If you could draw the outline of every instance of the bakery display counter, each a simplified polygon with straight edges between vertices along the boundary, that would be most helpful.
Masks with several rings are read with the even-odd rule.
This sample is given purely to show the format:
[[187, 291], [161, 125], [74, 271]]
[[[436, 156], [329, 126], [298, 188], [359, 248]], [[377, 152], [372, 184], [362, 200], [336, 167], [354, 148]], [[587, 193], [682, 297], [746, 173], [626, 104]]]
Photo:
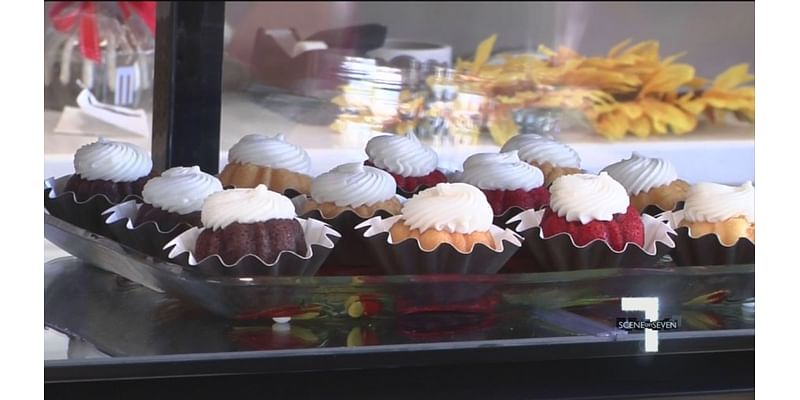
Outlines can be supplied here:
[[[754, 391], [753, 363], [755, 338], [754, 79], [747, 50], [710, 63], [673, 52], [693, 43], [669, 37], [587, 46], [578, 39], [507, 28], [500, 22], [527, 10], [520, 27], [540, 25], [533, 17], [553, 21], [572, 6], [535, 4], [463, 5], [463, 9], [486, 18], [486, 32], [437, 20], [426, 40], [403, 40], [395, 35], [414, 32], [398, 23], [431, 24], [414, 13], [453, 9], [449, 3], [418, 5], [350, 3], [295, 5], [198, 2], [146, 2], [154, 18], [145, 38], [155, 46], [154, 61], [139, 79], [152, 76], [153, 105], [118, 104], [122, 96], [93, 96], [93, 84], [81, 91], [79, 109], [68, 104], [45, 110], [44, 265], [45, 328], [69, 337], [67, 353], [44, 360], [46, 388], [56, 395], [117, 392], [139, 397], [176, 391], [219, 393], [226, 397], [255, 393], [284, 398], [409, 398], [421, 392], [435, 398], [587, 398], [707, 395], [735, 397]], [[100, 29], [100, 60], [82, 69], [82, 77], [120, 72], [108, 59], [116, 33]], [[123, 31], [134, 25], [126, 17], [117, 21]], [[595, 12], [619, 7], [607, 3]]]

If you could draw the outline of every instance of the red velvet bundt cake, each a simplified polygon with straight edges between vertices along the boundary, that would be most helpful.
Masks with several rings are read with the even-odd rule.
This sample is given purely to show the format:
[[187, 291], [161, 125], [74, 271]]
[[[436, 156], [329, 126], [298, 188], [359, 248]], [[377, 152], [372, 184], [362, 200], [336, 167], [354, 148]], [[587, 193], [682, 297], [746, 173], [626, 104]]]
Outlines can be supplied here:
[[478, 153], [467, 158], [464, 163], [464, 171], [460, 180], [477, 187], [483, 191], [492, 207], [495, 215], [501, 215], [511, 208], [516, 207], [522, 210], [533, 209], [541, 209], [549, 204], [550, 196], [549, 192], [544, 185], [544, 177], [542, 172], [537, 168], [520, 160], [516, 150], [505, 153]]
[[[440, 183], [447, 183], [447, 178], [440, 170], [433, 170], [432, 172], [426, 175], [417, 177], [405, 177], [401, 175], [386, 171], [394, 178], [398, 189], [400, 189], [406, 193], [416, 193], [418, 192], [434, 186]], [[375, 167], [376, 166], [368, 160], [363, 163], [367, 166]]]
[[482, 190], [486, 196], [493, 209], [494, 215], [500, 215], [512, 208], [518, 208], [522, 210], [533, 209], [540, 209], [548, 205], [550, 200], [550, 194], [547, 188], [543, 187], [527, 190], [522, 189], [512, 190]]
[[370, 139], [366, 146], [366, 152], [369, 158], [364, 165], [373, 166], [388, 172], [395, 178], [398, 190], [407, 193], [414, 193], [447, 181], [446, 176], [436, 169], [438, 162], [438, 157], [434, 150], [419, 141], [413, 133], [409, 133], [403, 136], [395, 135], [382, 135]]
[[630, 202], [625, 188], [605, 173], [600, 175], [581, 174], [567, 175], [556, 179], [550, 189], [551, 193], [550, 206], [546, 210], [540, 225], [545, 237], [549, 237], [561, 233], [569, 233], [577, 246], [583, 246], [596, 239], [604, 240], [614, 251], [621, 251], [628, 242], [644, 246], [644, 226], [637, 210]]
[[199, 261], [213, 255], [219, 255], [226, 264], [233, 264], [246, 254], [255, 255], [268, 264], [276, 262], [280, 253], [284, 251], [292, 251], [304, 256], [307, 252], [306, 240], [301, 224], [297, 221], [293, 203], [286, 197], [278, 193], [269, 191], [265, 185], [259, 185], [253, 189], [233, 189], [221, 191], [208, 196], [202, 207], [201, 217], [204, 228], [197, 240], [194, 251], [195, 258]]

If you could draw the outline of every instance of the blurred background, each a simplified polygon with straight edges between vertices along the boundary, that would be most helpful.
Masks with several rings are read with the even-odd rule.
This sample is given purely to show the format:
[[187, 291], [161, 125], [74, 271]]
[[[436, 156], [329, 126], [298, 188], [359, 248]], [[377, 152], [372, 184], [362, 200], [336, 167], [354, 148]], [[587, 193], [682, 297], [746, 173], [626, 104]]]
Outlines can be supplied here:
[[[381, 39], [419, 42], [446, 48], [450, 67], [459, 59], [472, 60], [477, 45], [492, 34], [498, 34], [492, 52], [532, 53], [542, 44], [556, 50], [563, 45], [588, 56], [605, 56], [612, 46], [629, 37], [635, 43], [648, 40], [659, 41], [661, 57], [686, 52], [680, 62], [693, 65], [696, 76], [711, 79], [735, 64], [746, 63], [754, 73], [754, 2], [742, 2], [352, 2], [226, 2], [220, 165], [224, 165], [226, 151], [241, 137], [249, 133], [284, 134], [292, 141], [305, 147], [315, 157], [314, 172], [320, 174], [338, 163], [363, 159], [363, 145], [372, 135], [388, 132], [402, 134], [396, 120], [389, 130], [382, 121], [369, 121], [353, 107], [353, 98], [367, 104], [379, 105], [393, 113], [414, 100], [419, 91], [407, 90], [407, 70], [401, 65], [387, 73], [361, 52], [348, 53], [360, 57], [354, 66], [337, 65], [349, 85], [314, 85], [311, 79], [289, 75], [302, 73], [306, 64], [290, 64], [311, 53], [336, 54], [337, 49], [293, 53], [292, 44], [324, 31], [371, 23], [384, 27]], [[112, 3], [97, 3], [102, 63], [92, 64], [82, 60], [76, 30], [57, 31], [53, 15], [45, 15], [45, 152], [46, 176], [70, 173], [74, 150], [104, 134], [150, 148], [154, 39], [140, 13], [128, 18]], [[611, 144], [582, 120], [556, 131], [558, 139], [573, 145], [580, 153], [590, 171], [629, 155], [633, 150], [669, 158], [689, 180], [716, 178], [731, 182], [751, 178], [753, 125], [738, 123], [718, 126], [701, 122], [694, 133], [683, 135], [651, 135], [643, 139], [629, 134]], [[488, 135], [484, 108], [475, 127], [465, 140], [442, 141], [435, 121], [415, 121], [411, 129], [437, 148], [445, 168], [458, 168], [465, 156], [478, 151], [495, 151], [507, 136]], [[105, 124], [80, 113], [75, 99], [82, 85], [88, 86], [100, 102], [143, 110], [139, 130]], [[747, 169], [726, 172], [714, 167], [725, 159], [706, 154], [709, 142], [724, 155], [742, 160]], [[291, 38], [284, 48], [266, 46], [258, 41], [259, 32], [283, 32]], [[136, 83], [128, 104], [120, 104], [116, 83], [131, 75]], [[382, 70], [390, 88], [378, 91], [375, 85]], [[710, 168], [699, 168], [694, 162], [701, 154]], [[48, 2], [47, 11], [64, 2]], [[423, 93], [428, 110], [430, 93]], [[312, 42], [306, 50], [317, 50]]]
[[639, 41], [652, 39], [660, 41], [664, 55], [686, 51], [685, 61], [695, 66], [699, 75], [713, 77], [729, 65], [746, 62], [754, 66], [754, 2], [701, 2], [692, 2], [369, 2], [227, 2], [226, 20], [235, 30], [228, 50], [231, 57], [246, 64], [250, 58], [256, 31], [259, 27], [276, 28], [295, 27], [303, 38], [321, 30], [367, 23], [384, 24], [388, 29], [389, 37], [445, 43], [452, 46], [454, 57], [470, 57], [479, 42], [494, 33], [498, 34], [496, 50], [535, 50], [540, 43], [553, 47], [564, 45], [587, 55], [603, 55], [615, 44], [627, 38]]

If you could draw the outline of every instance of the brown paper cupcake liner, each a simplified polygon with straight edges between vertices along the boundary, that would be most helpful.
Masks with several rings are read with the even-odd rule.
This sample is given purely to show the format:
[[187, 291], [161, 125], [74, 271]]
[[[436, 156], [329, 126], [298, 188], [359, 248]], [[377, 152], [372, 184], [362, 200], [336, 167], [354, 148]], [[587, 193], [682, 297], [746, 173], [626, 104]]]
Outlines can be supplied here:
[[[94, 195], [84, 201], [78, 201], [74, 192], [63, 190], [72, 175], [67, 175], [56, 179], [52, 177], [45, 180], [44, 199], [45, 209], [55, 217], [96, 234], [115, 239], [113, 234], [105, 223], [105, 219], [102, 214], [103, 212], [116, 204], [103, 194]], [[123, 202], [130, 200], [142, 200], [139, 196], [132, 195], [123, 198]]]
[[341, 235], [336, 231], [323, 222], [312, 219], [297, 218], [305, 234], [307, 246], [306, 255], [301, 255], [292, 251], [284, 251], [280, 253], [274, 263], [267, 263], [259, 257], [253, 254], [248, 254], [242, 257], [233, 264], [227, 264], [217, 255], [211, 255], [202, 260], [197, 260], [193, 253], [197, 239], [204, 228], [195, 227], [183, 232], [164, 246], [165, 250], [171, 248], [168, 253], [168, 258], [174, 262], [207, 275], [258, 276], [312, 276], [316, 274], [324, 261], [328, 257]]
[[448, 244], [442, 244], [432, 251], [426, 251], [422, 249], [418, 240], [411, 238], [395, 244], [391, 244], [389, 231], [392, 225], [403, 216], [396, 216], [385, 219], [379, 216], [367, 220], [355, 227], [356, 231], [367, 228], [363, 235], [377, 257], [384, 272], [389, 275], [457, 274], [496, 274], [506, 262], [521, 246], [520, 237], [511, 230], [494, 226], [489, 230], [500, 250], [495, 250], [479, 243], [466, 255]]
[[653, 266], [662, 257], [670, 252], [675, 246], [672, 236], [676, 233], [665, 223], [648, 215], [642, 215], [645, 233], [644, 247], [629, 242], [620, 252], [612, 249], [604, 240], [598, 239], [579, 247], [569, 233], [561, 233], [545, 238], [540, 225], [545, 210], [528, 210], [509, 220], [509, 224], [519, 222], [515, 230], [523, 235], [531, 254], [531, 260], [524, 272], [548, 272], [608, 268], [644, 268]]
[[672, 251], [671, 255], [676, 265], [681, 266], [697, 266], [720, 265], [755, 264], [755, 244], [747, 238], [741, 238], [731, 246], [726, 246], [721, 243], [719, 236], [715, 233], [710, 233], [697, 238], [692, 237], [689, 227], [679, 227], [683, 219], [683, 211], [663, 212], [658, 218], [676, 231], [676, 241], [677, 245]]
[[135, 226], [132, 224], [136, 214], [143, 203], [136, 200], [130, 200], [111, 207], [103, 213], [108, 228], [112, 233], [117, 241], [129, 247], [156, 258], [164, 260], [168, 260], [168, 251], [164, 250], [165, 245], [183, 232], [194, 227], [186, 223], [181, 223], [168, 230], [162, 229], [156, 221], [147, 221]]

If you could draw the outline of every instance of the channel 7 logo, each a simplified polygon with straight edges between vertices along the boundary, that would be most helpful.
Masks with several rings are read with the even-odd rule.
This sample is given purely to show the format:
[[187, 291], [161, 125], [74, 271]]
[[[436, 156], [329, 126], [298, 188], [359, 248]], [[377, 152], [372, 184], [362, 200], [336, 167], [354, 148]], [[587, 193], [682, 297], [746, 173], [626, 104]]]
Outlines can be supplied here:
[[678, 329], [679, 325], [678, 321], [669, 319], [659, 320], [659, 302], [657, 297], [623, 297], [621, 300], [621, 307], [623, 311], [644, 311], [644, 319], [640, 320], [636, 318], [617, 318], [617, 328], [623, 330], [629, 331], [644, 330], [645, 334], [644, 339], [645, 352], [658, 352], [658, 331], [665, 330]]

